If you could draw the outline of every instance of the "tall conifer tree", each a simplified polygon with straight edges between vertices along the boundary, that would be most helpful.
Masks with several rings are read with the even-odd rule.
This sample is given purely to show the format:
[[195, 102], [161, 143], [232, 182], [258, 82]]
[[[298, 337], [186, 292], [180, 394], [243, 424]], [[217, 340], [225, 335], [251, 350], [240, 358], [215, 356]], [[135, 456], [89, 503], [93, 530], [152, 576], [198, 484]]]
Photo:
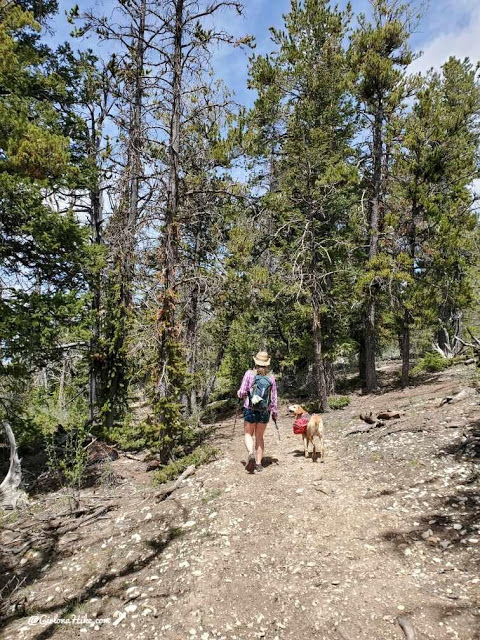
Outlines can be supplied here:
[[273, 41], [277, 48], [271, 57], [258, 57], [252, 66], [251, 83], [259, 90], [260, 98], [256, 105], [256, 117], [264, 134], [269, 128], [273, 157], [270, 161], [275, 175], [275, 185], [265, 200], [271, 210], [276, 212], [274, 225], [282, 230], [275, 235], [283, 245], [285, 263], [294, 279], [293, 291], [311, 305], [311, 329], [314, 352], [315, 390], [322, 412], [327, 410], [328, 387], [325, 360], [326, 335], [334, 336], [338, 309], [345, 300], [340, 290], [347, 272], [348, 256], [349, 202], [352, 192], [351, 185], [355, 175], [351, 142], [354, 131], [353, 111], [349, 96], [349, 76], [343, 42], [350, 19], [350, 9], [340, 12], [326, 1], [307, 0], [303, 2], [292, 1], [290, 13], [285, 16], [285, 31], [272, 29]]
[[375, 367], [378, 326], [378, 296], [382, 278], [382, 270], [385, 266], [382, 260], [382, 235], [384, 231], [388, 195], [391, 158], [391, 143], [390, 130], [407, 97], [411, 94], [414, 84], [406, 75], [406, 71], [413, 58], [409, 43], [414, 18], [408, 5], [398, 0], [370, 0], [372, 15], [371, 23], [363, 13], [358, 18], [358, 27], [352, 37], [350, 58], [355, 78], [355, 93], [361, 119], [361, 130], [365, 135], [362, 147], [363, 185], [367, 212], [366, 245], [366, 263], [367, 277], [361, 279], [364, 283], [363, 323], [363, 334], [360, 341], [360, 374], [367, 391], [373, 391], [377, 387], [376, 366]]

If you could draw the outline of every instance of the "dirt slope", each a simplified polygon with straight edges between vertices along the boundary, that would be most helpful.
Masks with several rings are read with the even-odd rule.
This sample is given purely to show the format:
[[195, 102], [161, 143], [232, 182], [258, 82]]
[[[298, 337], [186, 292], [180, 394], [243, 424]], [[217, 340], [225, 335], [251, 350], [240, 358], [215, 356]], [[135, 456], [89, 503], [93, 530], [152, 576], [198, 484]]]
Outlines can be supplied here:
[[[479, 576], [480, 504], [476, 441], [461, 447], [464, 437], [478, 429], [480, 397], [472, 388], [458, 404], [439, 407], [441, 399], [466, 386], [457, 377], [466, 374], [466, 367], [434, 378], [423, 386], [366, 397], [353, 396], [349, 408], [326, 415], [327, 460], [323, 465], [302, 458], [300, 437], [291, 433], [291, 420], [282, 409], [279, 422], [282, 438], [279, 443], [272, 424], [267, 431], [266, 469], [260, 474], [246, 475], [241, 423], [232, 439], [233, 420], [222, 423], [214, 437], [222, 453], [216, 461], [198, 471], [166, 501], [157, 502], [142, 464], [124, 458], [113, 463], [115, 473], [127, 479], [118, 488], [86, 494], [86, 501], [111, 504], [112, 510], [81, 528], [58, 538], [44, 556], [31, 550], [24, 563], [37, 571], [36, 580], [16, 594], [17, 605], [3, 624], [2, 638], [86, 637], [184, 640], [201, 638], [248, 639], [385, 640], [405, 637], [395, 618], [402, 614], [412, 621], [419, 640], [480, 639], [480, 581]], [[366, 425], [358, 419], [359, 412], [400, 410], [402, 417], [366, 434], [345, 434]], [[50, 620], [56, 616], [71, 622], [56, 625]]]

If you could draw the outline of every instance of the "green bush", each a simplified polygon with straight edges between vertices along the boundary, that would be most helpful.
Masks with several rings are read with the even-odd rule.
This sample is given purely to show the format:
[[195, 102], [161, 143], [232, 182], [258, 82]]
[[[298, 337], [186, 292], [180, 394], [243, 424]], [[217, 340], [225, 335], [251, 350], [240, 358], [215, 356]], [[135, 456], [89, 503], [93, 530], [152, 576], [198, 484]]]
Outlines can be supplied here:
[[24, 427], [18, 441], [19, 447], [30, 446], [38, 446], [46, 436], [54, 434], [60, 424], [68, 432], [79, 428], [86, 423], [88, 415], [87, 399], [85, 394], [79, 391], [75, 385], [66, 385], [60, 398], [59, 389], [50, 392], [41, 387], [32, 388], [24, 400], [25, 404], [22, 417]]
[[155, 486], [161, 485], [178, 477], [188, 466], [193, 465], [198, 466], [208, 462], [217, 456], [219, 450], [215, 448], [207, 446], [200, 447], [197, 447], [192, 453], [169, 464], [159, 471], [155, 473], [153, 481]]
[[140, 421], [136, 421], [132, 414], [128, 414], [122, 424], [117, 424], [108, 432], [102, 435], [108, 442], [118, 445], [123, 451], [137, 451], [143, 449], [148, 449], [153, 452], [160, 452], [167, 448], [171, 455], [180, 457], [193, 450], [205, 437], [207, 430], [198, 428], [195, 420], [179, 420], [173, 429], [167, 431], [164, 425], [151, 415]]
[[350, 404], [351, 400], [349, 396], [333, 396], [328, 399], [328, 404], [330, 408], [334, 410], [338, 410], [342, 409], [346, 407]]
[[47, 465], [53, 477], [55, 477], [61, 486], [79, 488], [83, 485], [87, 475], [88, 454], [85, 448], [85, 441], [88, 435], [88, 431], [87, 426], [83, 425], [77, 428], [70, 428], [66, 434], [64, 443], [60, 449], [55, 440], [55, 433], [46, 433], [44, 445], [47, 456]]
[[63, 388], [59, 387], [50, 392], [43, 387], [32, 387], [25, 396], [25, 407], [21, 416], [22, 426], [18, 440], [19, 447], [37, 451], [44, 450], [47, 457], [47, 466], [51, 475], [60, 486], [81, 487], [86, 477], [88, 454], [84, 447], [89, 431], [87, 422], [88, 410], [87, 398], [82, 388], [68, 381]]
[[442, 357], [439, 353], [433, 352], [427, 352], [424, 357], [419, 360], [411, 372], [413, 376], [428, 372], [433, 373], [443, 371], [453, 364], [453, 360]]
[[116, 424], [105, 436], [108, 441], [119, 446], [124, 451], [136, 451], [146, 448], [158, 449], [160, 434], [160, 428], [158, 424], [149, 417], [139, 422], [135, 422], [131, 414], [127, 414], [122, 424]]

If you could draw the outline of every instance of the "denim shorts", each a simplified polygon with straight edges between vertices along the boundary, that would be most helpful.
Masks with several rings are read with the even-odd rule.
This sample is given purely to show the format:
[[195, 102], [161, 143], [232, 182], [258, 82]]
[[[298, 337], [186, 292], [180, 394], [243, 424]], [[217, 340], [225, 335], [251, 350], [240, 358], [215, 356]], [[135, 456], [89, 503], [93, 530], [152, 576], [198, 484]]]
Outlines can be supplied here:
[[250, 408], [244, 408], [243, 411], [245, 421], [251, 423], [268, 423], [270, 418], [270, 412], [266, 411], [262, 411], [254, 410]]

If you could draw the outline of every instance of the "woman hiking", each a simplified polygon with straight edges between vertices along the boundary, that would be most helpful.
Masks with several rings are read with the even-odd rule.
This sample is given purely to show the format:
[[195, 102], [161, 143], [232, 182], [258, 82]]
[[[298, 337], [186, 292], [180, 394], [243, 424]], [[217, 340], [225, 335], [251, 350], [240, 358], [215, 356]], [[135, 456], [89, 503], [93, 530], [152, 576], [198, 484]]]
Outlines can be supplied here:
[[[244, 375], [241, 385], [237, 393], [239, 398], [246, 398], [243, 406], [244, 422], [244, 434], [245, 444], [248, 454], [246, 470], [250, 473], [263, 471], [262, 460], [264, 448], [264, 433], [271, 414], [273, 419], [276, 420], [278, 411], [278, 403], [276, 382], [274, 376], [270, 372], [270, 358], [267, 352], [261, 351], [254, 356], [255, 369], [247, 370]], [[255, 455], [253, 438], [255, 434]]]

